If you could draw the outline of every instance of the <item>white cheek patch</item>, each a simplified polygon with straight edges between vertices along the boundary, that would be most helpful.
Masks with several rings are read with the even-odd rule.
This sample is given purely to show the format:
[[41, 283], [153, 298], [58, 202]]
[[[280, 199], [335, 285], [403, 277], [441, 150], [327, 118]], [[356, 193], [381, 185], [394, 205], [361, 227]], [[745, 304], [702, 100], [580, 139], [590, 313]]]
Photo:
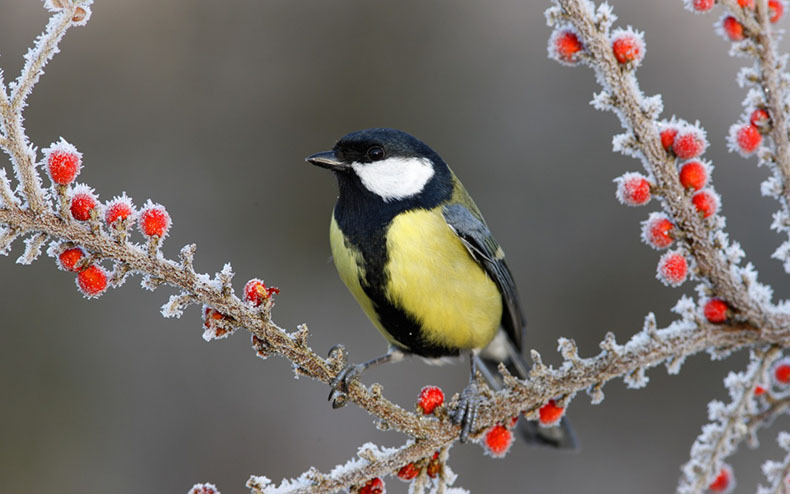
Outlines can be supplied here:
[[425, 158], [402, 158], [395, 157], [371, 163], [352, 163], [352, 167], [366, 189], [382, 198], [387, 202], [402, 199], [413, 196], [421, 192], [434, 174], [434, 170], [430, 161]]

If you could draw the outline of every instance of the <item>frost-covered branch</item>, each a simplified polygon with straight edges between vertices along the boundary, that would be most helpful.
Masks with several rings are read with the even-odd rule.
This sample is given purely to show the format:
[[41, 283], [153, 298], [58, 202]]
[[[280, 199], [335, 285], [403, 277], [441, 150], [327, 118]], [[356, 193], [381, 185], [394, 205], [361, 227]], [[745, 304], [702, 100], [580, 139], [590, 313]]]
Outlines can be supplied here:
[[[786, 343], [790, 338], [790, 320], [785, 321], [785, 329], [775, 332], [761, 332], [742, 327], [727, 327], [696, 320], [698, 316], [690, 299], [684, 298], [675, 309], [682, 318], [665, 329], [656, 329], [653, 317], [647, 316], [644, 328], [624, 344], [618, 344], [611, 332], [601, 344], [602, 351], [592, 358], [580, 358], [571, 340], [563, 340], [559, 346], [565, 362], [557, 369], [543, 364], [541, 356], [533, 351], [534, 368], [526, 382], [507, 376], [504, 390], [493, 394], [484, 404], [479, 419], [483, 431], [504, 418], [516, 416], [523, 412], [532, 417], [547, 402], [556, 397], [573, 397], [577, 392], [586, 390], [595, 404], [603, 400], [603, 387], [606, 382], [622, 376], [630, 388], [640, 388], [647, 384], [646, 369], [666, 362], [668, 372], [676, 374], [686, 356], [706, 350], [719, 358], [739, 348], [751, 347], [771, 339], [776, 344]], [[349, 469], [343, 469], [343, 477], [356, 480], [393, 473], [393, 465], [403, 465], [417, 461], [442, 446], [450, 444], [457, 439], [457, 431], [445, 421], [425, 421], [432, 424], [431, 435], [380, 457], [357, 464], [351, 459]], [[305, 473], [283, 490], [261, 489], [264, 493], [297, 492], [324, 492], [321, 488], [338, 485], [336, 475], [318, 476], [313, 469]]]
[[[710, 185], [711, 164], [700, 159], [708, 144], [703, 128], [678, 119], [658, 120], [663, 107], [660, 96], [646, 97], [639, 88], [635, 73], [645, 56], [644, 34], [632, 29], [610, 29], [616, 19], [607, 3], [596, 8], [589, 0], [558, 0], [546, 13], [549, 25], [555, 28], [549, 43], [549, 55], [565, 65], [587, 64], [593, 68], [603, 89], [591, 102], [598, 109], [616, 112], [626, 132], [614, 137], [613, 149], [641, 160], [648, 176], [629, 172], [618, 179], [617, 198], [631, 207], [646, 204], [654, 195], [660, 199], [664, 213], [652, 213], [643, 224], [643, 241], [657, 250], [676, 245], [658, 261], [658, 278], [674, 287], [689, 277], [698, 279], [699, 310], [710, 323], [719, 324], [729, 321], [749, 322], [754, 328], [784, 327], [787, 304], [773, 305], [771, 288], [759, 283], [752, 264], [740, 265], [745, 252], [724, 233], [724, 218], [718, 215], [722, 200]], [[732, 54], [756, 57], [755, 68], [742, 71], [739, 81], [754, 88], [746, 99], [746, 121], [731, 127], [730, 147], [744, 155], [754, 153], [767, 133], [773, 140], [759, 152], [763, 163], [771, 164], [776, 176], [762, 187], [781, 200], [784, 210], [774, 217], [774, 229], [790, 229], [787, 208], [790, 191], [788, 150], [786, 57], [776, 55], [776, 38], [770, 27], [781, 15], [786, 3], [771, 0], [724, 0], [722, 4], [733, 15], [722, 17], [721, 30], [733, 43]], [[722, 469], [722, 459], [731, 453], [742, 439], [786, 407], [777, 402], [757, 412], [753, 389], [788, 340], [777, 340], [777, 346], [765, 355], [758, 351], [746, 374], [731, 374], [726, 382], [732, 396], [732, 404], [711, 403], [710, 416], [715, 423], [707, 425], [695, 444], [678, 492], [701, 492], [714, 481], [723, 483], [732, 476]], [[686, 6], [697, 13], [713, 9], [715, 0], [686, 0]], [[782, 247], [790, 253], [790, 243]]]
[[[626, 204], [645, 204], [653, 195], [659, 198], [665, 212], [652, 214], [644, 223], [644, 241], [657, 249], [673, 246], [659, 261], [658, 276], [665, 283], [676, 286], [689, 277], [699, 280], [697, 300], [682, 296], [674, 310], [681, 317], [666, 328], [658, 329], [653, 314], [627, 343], [618, 345], [612, 332], [606, 335], [596, 356], [581, 358], [573, 341], [563, 338], [558, 342], [563, 364], [556, 368], [543, 364], [540, 354], [532, 352], [533, 367], [527, 380], [518, 380], [502, 368], [503, 388], [495, 392], [485, 387], [472, 439], [482, 439], [490, 455], [503, 456], [512, 441], [513, 418], [522, 415], [546, 425], [559, 419], [578, 391], [587, 391], [596, 405], [603, 400], [603, 385], [621, 376], [631, 389], [647, 385], [646, 370], [665, 362], [670, 373], [677, 373], [686, 357], [706, 350], [716, 359], [743, 348], [786, 347], [790, 338], [790, 304], [773, 305], [771, 289], [759, 283], [752, 265], [741, 266], [744, 251], [723, 232], [724, 220], [718, 215], [719, 197], [708, 185], [710, 165], [699, 161], [690, 178], [677, 165], [688, 166], [702, 154], [707, 144], [702, 128], [678, 120], [656, 121], [663, 108], [660, 97], [647, 98], [639, 91], [634, 72], [644, 56], [644, 40], [633, 29], [609, 31], [615, 17], [605, 3], [596, 12], [587, 0], [559, 0], [546, 14], [555, 31], [550, 46], [556, 59], [568, 63], [583, 61], [594, 68], [603, 89], [592, 101], [597, 108], [615, 111], [627, 131], [614, 139], [615, 148], [642, 160], [648, 177], [633, 172], [618, 179], [618, 195]], [[191, 304], [202, 308], [204, 336], [208, 340], [227, 337], [242, 327], [252, 333], [253, 348], [259, 356], [280, 355], [292, 362], [295, 373], [331, 384], [346, 364], [345, 351], [337, 349], [326, 359], [308, 347], [309, 330], [304, 324], [291, 334], [272, 321], [273, 294], [279, 291], [257, 279], [250, 280], [239, 297], [232, 286], [234, 274], [229, 263], [212, 276], [194, 272], [195, 245], [184, 246], [177, 261], [165, 258], [160, 249], [173, 222], [164, 206], [149, 201], [137, 208], [126, 194], [103, 203], [89, 186], [74, 182], [82, 167], [82, 154], [63, 138], [44, 150], [40, 161], [22, 126], [24, 104], [69, 26], [85, 24], [90, 15], [90, 0], [48, 0], [44, 3], [53, 13], [46, 29], [26, 56], [22, 74], [9, 89], [0, 81], [0, 146], [11, 159], [17, 184], [16, 190], [0, 168], [0, 253], [7, 254], [16, 239], [24, 238], [25, 250], [16, 262], [30, 265], [45, 249], [63, 271], [73, 273], [79, 290], [91, 299], [139, 274], [146, 289], [167, 285], [177, 290], [162, 307], [164, 317], [180, 317]], [[401, 448], [385, 449], [368, 444], [361, 447], [355, 459], [325, 475], [314, 469], [277, 487], [264, 477], [252, 477], [248, 486], [255, 492], [322, 492], [367, 486], [379, 477], [395, 473], [411, 482], [415, 493], [431, 484], [439, 491], [450, 492], [454, 477], [447, 464], [449, 447], [458, 439], [459, 427], [452, 424], [449, 411], [458, 404], [457, 395], [444, 405], [444, 397], [422, 413], [411, 412], [384, 398], [381, 386], [351, 381], [346, 398], [374, 416], [379, 427], [400, 431], [410, 438]], [[719, 437], [706, 467], [716, 465], [727, 449], [718, 445], [732, 443], [734, 424], [742, 422], [752, 400], [733, 395], [733, 407], [721, 429], [729, 435]], [[44, 190], [37, 166], [46, 170], [51, 185]], [[785, 409], [771, 401], [769, 410], [780, 413]], [[768, 357], [755, 366], [764, 373]], [[140, 233], [136, 241], [131, 226], [136, 224]]]
[[[718, 195], [711, 190], [701, 190], [694, 194], [707, 193], [695, 201], [679, 179], [677, 159], [698, 158], [708, 145], [703, 132], [698, 126], [661, 124], [656, 120], [663, 108], [660, 96], [644, 97], [636, 81], [635, 70], [644, 56], [644, 42], [641, 34], [630, 30], [616, 30], [610, 33], [610, 27], [616, 18], [606, 3], [594, 12], [591, 4], [585, 0], [558, 0], [558, 6], [547, 10], [548, 23], [556, 28], [554, 33], [572, 32], [584, 47], [577, 59], [585, 62], [593, 68], [603, 89], [593, 100], [592, 104], [598, 109], [615, 111], [627, 133], [616, 136], [613, 143], [616, 150], [640, 159], [655, 183], [651, 184], [649, 192], [659, 196], [672, 224], [672, 235], [685, 251], [693, 257], [697, 268], [691, 274], [710, 284], [711, 292], [726, 301], [736, 312], [736, 319], [747, 321], [758, 327], [767, 324], [776, 327], [774, 316], [762, 302], [755, 299], [750, 291], [752, 280], [746, 281], [736, 265], [742, 255], [738, 246], [731, 246], [726, 235], [722, 231], [723, 222], [717, 214], [719, 203]], [[671, 128], [675, 133], [674, 151], [670, 154], [662, 144], [659, 127]], [[623, 53], [616, 55], [612, 44], [619, 41]], [[621, 189], [630, 185], [626, 174], [621, 182]], [[685, 274], [681, 280], [665, 279], [670, 284], [677, 285], [685, 279]], [[558, 55], [559, 60], [568, 62]]]
[[[766, 352], [758, 351], [752, 352], [751, 361], [745, 372], [739, 373], [730, 373], [725, 380], [725, 385], [730, 392], [731, 402], [726, 405], [718, 400], [709, 403], [709, 418], [712, 422], [703, 426], [701, 434], [691, 447], [691, 459], [682, 468], [683, 474], [678, 489], [678, 493], [691, 494], [700, 492], [710, 485], [719, 473], [723, 465], [723, 460], [734, 452], [742, 440], [756, 433], [755, 429], [764, 424], [764, 420], [754, 420], [761, 415], [755, 392], [760, 383], [766, 381], [765, 377], [768, 370], [779, 354], [779, 347], [774, 347]], [[774, 413], [769, 413], [760, 418], [772, 417]]]
[[780, 462], [770, 460], [765, 462], [762, 467], [763, 472], [768, 479], [770, 484], [769, 486], [760, 485], [757, 490], [757, 494], [787, 494], [790, 490], [790, 433], [784, 432], [780, 432], [778, 436], [778, 442], [780, 447], [788, 452], [784, 459]]
[[29, 143], [22, 126], [22, 113], [27, 98], [43, 72], [43, 68], [58, 50], [58, 44], [70, 26], [84, 24], [89, 18], [91, 0], [53, 0], [45, 2], [48, 9], [54, 12], [43, 34], [38, 37], [34, 46], [25, 56], [25, 64], [17, 81], [8, 86], [12, 90], [9, 101], [5, 85], [3, 85], [0, 98], [0, 113], [3, 121], [0, 129], [5, 136], [5, 144], [3, 148], [10, 156], [18, 179], [24, 190], [24, 194], [34, 212], [42, 212], [45, 208], [45, 198], [38, 175], [34, 169], [35, 151]]

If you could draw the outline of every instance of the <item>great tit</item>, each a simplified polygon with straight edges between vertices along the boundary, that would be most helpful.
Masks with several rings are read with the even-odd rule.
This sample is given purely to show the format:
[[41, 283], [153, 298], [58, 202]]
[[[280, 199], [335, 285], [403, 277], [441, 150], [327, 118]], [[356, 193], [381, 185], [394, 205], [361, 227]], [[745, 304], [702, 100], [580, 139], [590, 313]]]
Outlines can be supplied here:
[[[516, 286], [502, 250], [494, 238], [476, 205], [459, 180], [437, 153], [424, 143], [403, 131], [386, 128], [373, 128], [350, 133], [340, 139], [331, 151], [317, 153], [305, 158], [309, 163], [333, 171], [339, 186], [339, 195], [330, 223], [330, 242], [333, 259], [340, 277], [370, 319], [389, 342], [389, 352], [362, 364], [346, 366], [335, 381], [330, 398], [335, 406], [342, 406], [349, 382], [371, 367], [399, 360], [410, 354], [432, 359], [469, 354], [471, 366], [470, 384], [464, 389], [452, 417], [454, 422], [461, 425], [461, 440], [465, 441], [474, 427], [479, 398], [476, 374], [480, 372], [495, 389], [500, 386], [492, 370], [498, 362], [504, 362], [517, 376], [526, 377], [529, 368], [521, 354], [525, 322]], [[561, 447], [572, 447], [575, 440], [566, 422], [557, 428], [539, 429], [531, 423], [521, 427], [521, 432], [529, 441]]]

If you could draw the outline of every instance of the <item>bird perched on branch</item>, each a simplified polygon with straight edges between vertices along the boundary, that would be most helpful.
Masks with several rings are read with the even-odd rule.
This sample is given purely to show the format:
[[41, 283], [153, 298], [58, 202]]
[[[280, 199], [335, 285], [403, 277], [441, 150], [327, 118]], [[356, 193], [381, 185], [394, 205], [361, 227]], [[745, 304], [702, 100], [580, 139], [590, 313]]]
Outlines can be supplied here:
[[[384, 127], [353, 132], [341, 138], [332, 150], [311, 155], [305, 159], [312, 164], [333, 171], [338, 180], [339, 196], [331, 219], [330, 242], [334, 262], [341, 278], [367, 315], [389, 343], [388, 353], [364, 363], [346, 366], [334, 382], [330, 398], [335, 406], [342, 406], [350, 382], [371, 367], [400, 360], [411, 354], [431, 359], [469, 354], [472, 375], [452, 415], [453, 422], [461, 425], [461, 440], [465, 441], [473, 430], [480, 398], [476, 375], [478, 370], [496, 390], [500, 385], [494, 374], [496, 363], [504, 362], [512, 372], [524, 379], [529, 369], [521, 354], [525, 323], [515, 282], [505, 262], [505, 256], [486, 224], [481, 213], [461, 183], [440, 156], [423, 142], [402, 131]], [[529, 441], [561, 447], [572, 447], [575, 440], [566, 422], [555, 428], [538, 429], [534, 423], [525, 423], [520, 430]]]

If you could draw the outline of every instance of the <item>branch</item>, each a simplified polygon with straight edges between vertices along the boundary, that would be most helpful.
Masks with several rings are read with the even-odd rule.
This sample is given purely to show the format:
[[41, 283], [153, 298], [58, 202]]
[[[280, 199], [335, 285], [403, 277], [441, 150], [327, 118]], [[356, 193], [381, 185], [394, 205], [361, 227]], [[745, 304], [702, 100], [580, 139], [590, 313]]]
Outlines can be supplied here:
[[18, 179], [23, 188], [31, 209], [38, 214], [46, 209], [46, 200], [38, 175], [35, 171], [35, 150], [29, 143], [22, 124], [21, 112], [30, 93], [42, 74], [44, 66], [58, 51], [58, 44], [70, 26], [86, 22], [90, 11], [89, 6], [93, 0], [79, 0], [68, 2], [64, 0], [62, 6], [57, 8], [58, 12], [51, 17], [44, 33], [38, 37], [34, 46], [25, 56], [26, 62], [20, 75], [12, 89], [10, 102], [5, 93], [5, 87], [0, 93], [0, 113], [2, 117], [5, 136], [3, 148], [10, 156]]
[[[704, 426], [701, 434], [695, 441], [691, 449], [691, 458], [682, 468], [683, 474], [677, 492], [690, 494], [704, 491], [721, 470], [724, 459], [733, 453], [741, 441], [754, 431], [747, 426], [758, 414], [754, 391], [758, 384], [765, 381], [766, 373], [779, 354], [779, 348], [775, 347], [765, 352], [753, 351], [750, 364], [744, 373], [731, 373], [724, 381], [731, 395], [731, 403], [727, 405], [715, 400], [709, 404], [709, 419], [715, 422]], [[754, 428], [762, 424], [754, 422]]]
[[786, 494], [790, 488], [790, 433], [784, 432], [780, 432], [778, 436], [778, 442], [780, 447], [788, 452], [784, 459], [780, 462], [770, 460], [765, 462], [762, 467], [763, 472], [770, 482], [770, 486], [765, 486], [761, 485], [758, 487], [757, 494]]
[[[661, 196], [663, 204], [697, 263], [697, 276], [709, 281], [715, 294], [725, 300], [738, 311], [737, 317], [756, 327], [766, 324], [775, 327], [777, 320], [763, 306], [751, 297], [743, 281], [735, 276], [729, 262], [720, 253], [728, 245], [715, 245], [711, 240], [711, 229], [721, 230], [713, 221], [705, 221], [680, 183], [675, 159], [663, 148], [655, 120], [662, 109], [660, 98], [646, 98], [638, 88], [632, 66], [622, 67], [614, 55], [608, 31], [612, 12], [600, 8], [597, 17], [590, 11], [586, 0], [557, 0], [561, 9], [547, 11], [550, 24], [571, 23], [581, 37], [587, 56], [586, 61], [593, 67], [604, 90], [592, 102], [597, 108], [616, 111], [628, 133], [615, 139], [616, 149], [640, 158], [657, 183], [655, 189]], [[726, 242], [726, 237], [719, 236], [719, 243]]]

